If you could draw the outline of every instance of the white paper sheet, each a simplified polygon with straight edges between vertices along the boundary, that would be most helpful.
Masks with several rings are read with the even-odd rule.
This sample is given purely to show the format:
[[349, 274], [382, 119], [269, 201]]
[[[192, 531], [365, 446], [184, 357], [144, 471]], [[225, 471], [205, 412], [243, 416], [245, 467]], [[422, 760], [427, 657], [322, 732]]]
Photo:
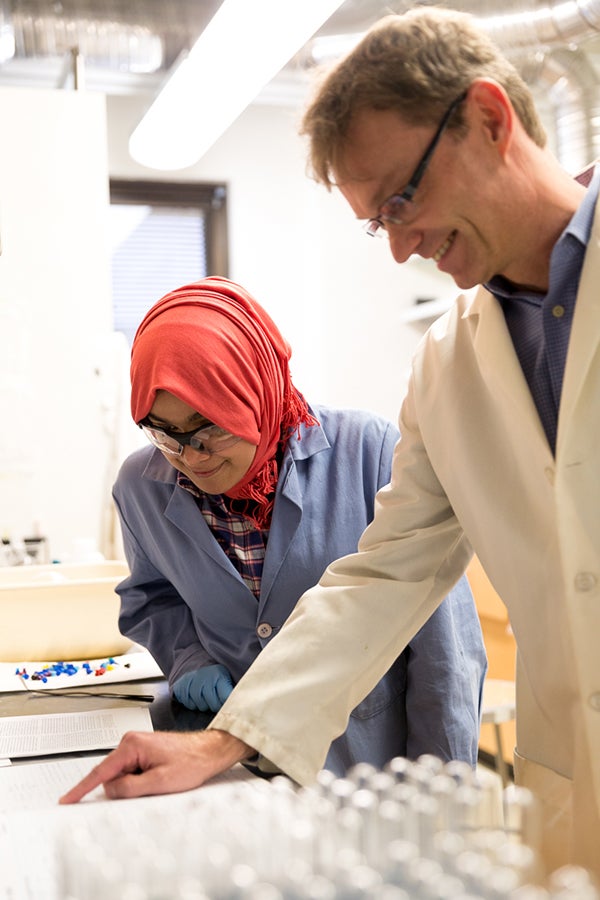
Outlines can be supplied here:
[[166, 835], [185, 824], [187, 811], [205, 801], [218, 798], [223, 810], [235, 810], [234, 796], [240, 791], [264, 789], [266, 783], [239, 765], [217, 777], [198, 789], [184, 793], [119, 801], [107, 800], [101, 788], [97, 789], [80, 803], [69, 806], [57, 806], [58, 798], [84, 776], [102, 756], [75, 757], [47, 762], [15, 765], [0, 772], [0, 899], [5, 900], [65, 900], [61, 882], [61, 841], [68, 840], [78, 829], [91, 826], [93, 831], [118, 838], [120, 833], [142, 834], [152, 823]]
[[[88, 756], [16, 765], [0, 771], [0, 813], [33, 811], [38, 812], [44, 809], [55, 809], [58, 805], [59, 798], [85, 776], [100, 761], [104, 758], [104, 753]], [[99, 787], [89, 794], [83, 802], [90, 802], [100, 799], [105, 800], [103, 789]]]
[[[152, 656], [145, 649], [110, 658], [70, 661], [66, 664], [59, 661], [25, 661], [17, 663], [0, 662], [0, 692], [32, 691], [87, 687], [97, 688], [108, 683], [115, 683], [159, 677], [163, 674]], [[47, 670], [51, 672], [44, 681], [41, 673]], [[24, 672], [30, 677], [24, 678], [20, 673]]]
[[140, 707], [125, 707], [57, 714], [0, 717], [0, 757], [16, 758], [68, 753], [91, 750], [110, 749], [116, 747], [124, 733], [131, 730], [142, 731], [152, 731], [153, 727], [148, 709]]

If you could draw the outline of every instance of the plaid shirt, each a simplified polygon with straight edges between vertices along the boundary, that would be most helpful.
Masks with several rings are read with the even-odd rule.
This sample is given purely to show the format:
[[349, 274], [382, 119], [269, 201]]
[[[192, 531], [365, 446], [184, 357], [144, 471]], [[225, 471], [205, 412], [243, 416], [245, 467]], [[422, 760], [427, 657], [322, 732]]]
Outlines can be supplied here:
[[203, 493], [185, 476], [180, 471], [177, 475], [177, 484], [193, 495], [200, 511], [212, 533], [227, 556], [241, 576], [247, 586], [258, 600], [260, 593], [262, 575], [268, 532], [257, 530], [247, 517], [242, 514], [241, 510], [247, 510], [250, 500], [235, 500], [224, 495], [211, 495]]

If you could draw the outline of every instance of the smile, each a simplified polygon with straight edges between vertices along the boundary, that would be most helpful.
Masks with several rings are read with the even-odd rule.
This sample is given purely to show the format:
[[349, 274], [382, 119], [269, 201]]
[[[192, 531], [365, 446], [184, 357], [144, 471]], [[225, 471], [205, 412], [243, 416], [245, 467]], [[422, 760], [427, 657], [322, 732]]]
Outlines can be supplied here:
[[453, 231], [444, 242], [433, 255], [433, 260], [437, 263], [443, 258], [453, 243], [457, 233], [456, 231]]
[[223, 464], [222, 462], [212, 469], [208, 471], [201, 471], [195, 470], [190, 468], [189, 470], [195, 477], [200, 478], [209, 478], [216, 474], [219, 471]]

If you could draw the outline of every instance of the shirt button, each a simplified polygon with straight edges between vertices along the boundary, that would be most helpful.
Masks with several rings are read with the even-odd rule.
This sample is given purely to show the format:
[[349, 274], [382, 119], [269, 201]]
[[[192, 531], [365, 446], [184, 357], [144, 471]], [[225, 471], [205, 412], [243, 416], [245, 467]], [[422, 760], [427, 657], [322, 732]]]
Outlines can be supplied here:
[[554, 485], [555, 477], [555, 472], [553, 468], [549, 466], [547, 467], [546, 467], [544, 471], [547, 479], [550, 484], [550, 485]]
[[592, 590], [596, 586], [597, 580], [596, 576], [592, 573], [586, 572], [580, 572], [575, 576], [574, 583], [576, 591], [585, 592]]
[[257, 633], [260, 638], [267, 638], [271, 636], [273, 630], [272, 627], [269, 623], [264, 622], [260, 623], [257, 629]]
[[556, 318], [562, 318], [565, 313], [565, 309], [561, 304], [556, 304], [552, 309], [552, 315]]
[[589, 695], [588, 702], [592, 709], [596, 711], [600, 711], [600, 692], [596, 692]]

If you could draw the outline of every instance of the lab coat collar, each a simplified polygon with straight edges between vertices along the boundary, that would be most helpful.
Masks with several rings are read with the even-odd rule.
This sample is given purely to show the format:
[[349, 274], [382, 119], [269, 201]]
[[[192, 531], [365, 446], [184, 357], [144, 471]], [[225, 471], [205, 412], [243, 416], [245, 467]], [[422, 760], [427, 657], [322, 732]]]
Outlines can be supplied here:
[[[578, 401], [583, 391], [598, 348], [598, 336], [600, 332], [600, 305], [597, 301], [597, 285], [600, 279], [600, 217], [598, 200], [580, 279], [565, 369], [559, 412], [556, 452], [557, 459], [565, 447], [571, 425], [578, 408]], [[473, 326], [476, 330], [473, 341], [482, 371], [495, 389], [505, 395], [508, 401], [515, 404], [515, 416], [520, 413], [522, 417], [522, 427], [529, 427], [528, 423], [533, 424], [537, 437], [546, 443], [542, 426], [511, 340], [500, 303], [482, 286], [471, 301], [462, 304], [462, 318], [473, 320]]]
[[504, 409], [505, 413], [515, 424], [515, 431], [539, 448], [547, 465], [552, 463], [552, 452], [512, 341], [500, 302], [485, 288], [481, 286], [471, 301], [463, 302], [462, 318], [470, 320], [472, 328], [472, 341], [481, 373], [490, 386], [490, 391]]
[[600, 225], [599, 202], [596, 206], [595, 215], [580, 278], [565, 368], [559, 413], [557, 440], [557, 458], [566, 445], [569, 433], [579, 410], [579, 402], [584, 399], [586, 384], [590, 390], [588, 381], [598, 349], [600, 329], [600, 306], [597, 286], [600, 279]]
[[[288, 448], [294, 460], [306, 459], [317, 453], [330, 447], [330, 445], [323, 428], [319, 425], [315, 426], [300, 425], [300, 438], [295, 432], [290, 438], [288, 444]], [[309, 406], [309, 411], [313, 417], [319, 420], [318, 414], [314, 409]]]

